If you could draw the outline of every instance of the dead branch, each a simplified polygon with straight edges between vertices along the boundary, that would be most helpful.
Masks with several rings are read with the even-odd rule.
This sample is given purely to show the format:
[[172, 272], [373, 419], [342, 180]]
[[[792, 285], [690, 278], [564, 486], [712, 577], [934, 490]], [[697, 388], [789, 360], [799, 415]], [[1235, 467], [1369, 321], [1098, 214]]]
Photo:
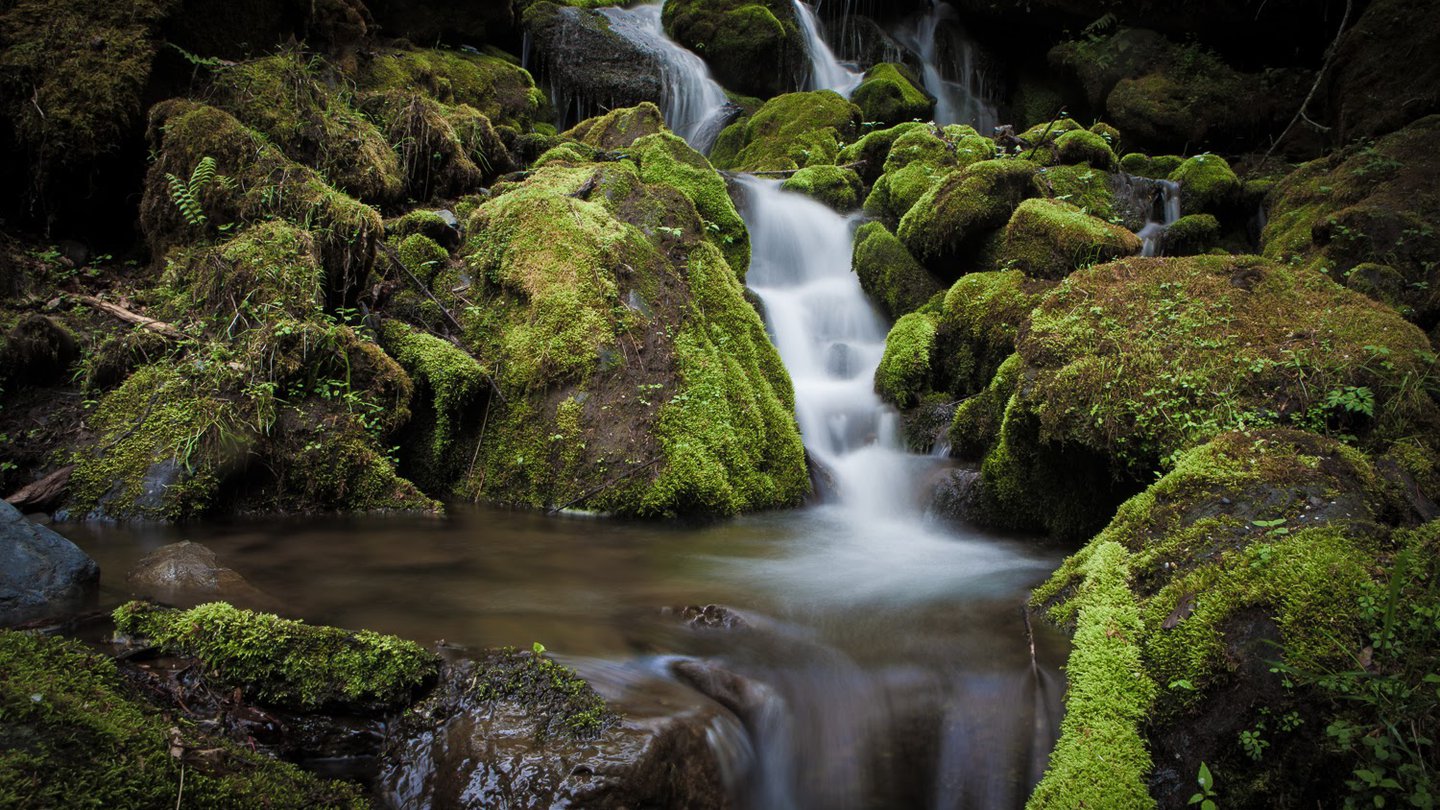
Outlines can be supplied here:
[[49, 506], [59, 502], [67, 489], [69, 480], [75, 466], [74, 464], [62, 467], [39, 480], [29, 484], [7, 497], [5, 501], [23, 512], [36, 511], [43, 511]]
[[109, 314], [122, 321], [133, 324], [172, 340], [184, 340], [185, 334], [171, 324], [141, 315], [118, 305], [89, 295], [74, 295], [75, 299], [91, 307]]
[[1326, 51], [1325, 58], [1308, 93], [1297, 112], [1281, 133], [1271, 144], [1264, 157], [1268, 159], [1275, 149], [1299, 120], [1303, 119], [1325, 132], [1329, 129], [1310, 120], [1306, 111], [1336, 56], [1352, 10], [1353, 0], [1347, 0], [1345, 10], [1334, 40]]

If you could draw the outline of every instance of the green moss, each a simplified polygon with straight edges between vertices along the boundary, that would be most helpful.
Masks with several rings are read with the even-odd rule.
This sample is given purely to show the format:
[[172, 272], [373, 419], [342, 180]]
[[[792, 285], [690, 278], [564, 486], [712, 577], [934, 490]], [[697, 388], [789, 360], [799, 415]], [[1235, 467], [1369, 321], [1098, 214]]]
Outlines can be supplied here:
[[162, 310], [161, 316], [182, 322], [194, 318], [206, 318], [209, 326], [233, 335], [238, 328], [280, 318], [304, 318], [318, 313], [323, 305], [325, 274], [320, 264], [316, 242], [309, 233], [281, 220], [260, 223], [244, 230], [226, 242], [214, 247], [174, 251], [168, 258], [163, 281], [175, 295]]
[[895, 226], [917, 201], [953, 171], [993, 156], [994, 149], [992, 141], [962, 131], [952, 134], [938, 133], [930, 127], [919, 127], [900, 134], [893, 142], [885, 158], [884, 175], [878, 178], [865, 202], [865, 212]]
[[[70, 807], [81, 801], [99, 807], [172, 807], [182, 799], [186, 806], [205, 809], [256, 806], [278, 808], [361, 808], [369, 806], [354, 787], [338, 782], [328, 782], [231, 742], [208, 737], [184, 721], [171, 721], [131, 697], [113, 662], [92, 652], [79, 643], [9, 631], [0, 631], [0, 736], [6, 743], [0, 750], [0, 804], [15, 807]], [[171, 755], [172, 745], [209, 752], [207, 756], [181, 759]]]
[[1193, 255], [1207, 252], [1220, 238], [1220, 222], [1211, 214], [1192, 214], [1178, 219], [1164, 232], [1162, 248], [1164, 255], [1175, 256]]
[[929, 387], [931, 374], [931, 355], [935, 348], [936, 330], [935, 317], [915, 311], [898, 319], [887, 336], [884, 354], [875, 374], [875, 389], [884, 400], [900, 407], [908, 407], [918, 402], [920, 394]]
[[585, 144], [573, 141], [565, 141], [554, 147], [548, 149], [533, 161], [530, 166], [531, 170], [541, 168], [552, 163], [569, 164], [581, 164], [595, 162], [601, 153], [598, 149]]
[[967, 253], [975, 251], [985, 236], [1004, 225], [1020, 201], [1036, 194], [1033, 179], [1038, 169], [1035, 164], [1021, 160], [984, 160], [953, 173], [923, 195], [901, 220], [897, 234], [913, 255], [930, 269], [943, 277], [957, 276], [952, 263]]
[[417, 92], [389, 91], [365, 94], [363, 109], [379, 123], [397, 155], [404, 182], [404, 192], [410, 199], [425, 200], [462, 195], [478, 188], [484, 180], [510, 167], [510, 156], [487, 118], [468, 106], [447, 106]]
[[235, 608], [223, 602], [205, 604], [183, 612], [142, 602], [129, 602], [113, 611], [118, 631], [147, 639], [167, 653], [196, 658], [205, 669], [206, 676], [218, 684], [245, 689], [261, 702], [303, 710], [395, 708], [409, 702], [418, 690], [435, 677], [439, 659], [412, 642], [368, 631], [352, 632]]
[[937, 377], [941, 387], [955, 396], [964, 397], [977, 393], [987, 387], [1001, 364], [1013, 355], [1016, 334], [1027, 321], [1031, 310], [1051, 284], [1030, 280], [1018, 269], [999, 272], [972, 273], [962, 277], [951, 286], [944, 296], [938, 327], [937, 344]]
[[1152, 764], [1141, 730], [1157, 688], [1144, 669], [1141, 656], [1142, 627], [1139, 607], [1127, 584], [1129, 570], [1124, 549], [1112, 542], [1096, 546], [1083, 570], [1085, 578], [1077, 596], [1077, 629], [1067, 665], [1068, 686], [1060, 739], [1051, 755], [1048, 769], [1027, 803], [1027, 809], [1092, 807], [1118, 808], [1148, 808], [1156, 806], [1147, 789], [1147, 778]]
[[809, 66], [792, 5], [782, 0], [677, 0], [665, 5], [662, 19], [666, 31], [680, 44], [705, 58], [721, 85], [743, 94], [769, 98], [792, 88], [793, 78]]
[[397, 200], [403, 188], [398, 157], [372, 122], [354, 109], [344, 89], [348, 87], [340, 73], [318, 57], [309, 57], [294, 49], [261, 59], [245, 62], [218, 70], [213, 84], [216, 104], [232, 114], [245, 125], [261, 133], [291, 159], [316, 169], [341, 189], [361, 199], [383, 202]]
[[1055, 141], [1056, 161], [1062, 164], [1087, 164], [1096, 169], [1109, 172], [1116, 166], [1117, 160], [1109, 141], [1100, 134], [1080, 129], [1076, 129], [1061, 134]]
[[402, 265], [419, 279], [433, 279], [445, 266], [449, 259], [449, 252], [425, 234], [415, 233], [403, 239], [397, 249]]
[[1004, 263], [1014, 266], [1032, 277], [1047, 278], [1062, 278], [1076, 269], [1140, 253], [1141, 242], [1134, 233], [1086, 214], [1076, 206], [1057, 200], [1029, 199], [1019, 204], [1006, 227], [1001, 255]]
[[677, 136], [667, 132], [644, 137], [634, 142], [630, 154], [639, 166], [641, 180], [648, 183], [662, 183], [680, 191], [690, 198], [705, 225], [705, 237], [721, 250], [730, 266], [743, 281], [751, 258], [748, 232], [729, 194], [724, 180], [706, 159]]
[[1187, 215], [1205, 212], [1224, 211], [1233, 204], [1239, 194], [1241, 183], [1225, 159], [1215, 155], [1203, 154], [1188, 159], [1170, 174], [1169, 179], [1180, 184], [1180, 194], [1182, 213]]
[[561, 136], [574, 139], [597, 149], [610, 150], [628, 147], [641, 138], [658, 133], [666, 129], [663, 116], [658, 107], [650, 102], [644, 102], [634, 107], [618, 108], [597, 117], [585, 120]]
[[717, 168], [742, 171], [763, 171], [790, 170], [815, 165], [834, 164], [841, 144], [853, 139], [858, 132], [862, 118], [859, 108], [832, 91], [792, 93], [772, 98], [753, 115], [729, 125], [718, 139], [710, 158]]
[[544, 655], [544, 647], [537, 643], [533, 652], [523, 652], [510, 648], [493, 651], [477, 664], [473, 688], [476, 698], [482, 701], [516, 701], [525, 707], [539, 737], [543, 739], [562, 735], [581, 740], [594, 739], [618, 721], [597, 692], [573, 670]]
[[444, 240], [454, 230], [436, 211], [417, 209], [408, 212], [394, 221], [386, 222], [386, 237], [401, 240], [413, 235], [422, 234], [437, 242]]
[[359, 86], [364, 91], [417, 93], [448, 106], [467, 105], [488, 118], [493, 124], [527, 131], [536, 123], [551, 118], [548, 102], [543, 92], [536, 87], [529, 73], [511, 62], [491, 55], [470, 53], [457, 50], [424, 49], [420, 50], [382, 49], [373, 54], [360, 71]]
[[429, 438], [429, 458], [438, 466], [449, 453], [460, 423], [488, 386], [486, 370], [472, 356], [448, 341], [416, 330], [398, 321], [387, 321], [381, 329], [380, 338], [384, 349], [403, 366], [423, 393], [427, 391], [434, 416], [434, 427]]
[[913, 258], [899, 241], [881, 222], [870, 222], [860, 226], [855, 236], [852, 266], [868, 296], [880, 304], [890, 318], [896, 318], [921, 308], [941, 289], [940, 284]]
[[1084, 165], [1062, 166], [1042, 168], [1035, 179], [1037, 183], [1049, 197], [1075, 205], [1087, 214], [1113, 224], [1118, 224], [1119, 218], [1113, 193], [1110, 186], [1110, 174]]
[[934, 108], [934, 102], [917, 87], [917, 81], [909, 75], [905, 66], [887, 62], [875, 65], [866, 72], [862, 82], [851, 95], [851, 100], [862, 109], [866, 122], [879, 122], [889, 125], [916, 120], [929, 120]]
[[1127, 174], [1155, 179], [1166, 179], [1186, 161], [1183, 157], [1172, 155], [1152, 156], [1138, 152], [1132, 152], [1125, 155], [1120, 161], [1120, 169]]
[[970, 461], [981, 461], [999, 436], [1008, 404], [1017, 390], [1023, 369], [1023, 362], [1018, 354], [1013, 354], [1000, 363], [988, 384], [976, 394], [965, 399], [957, 408], [948, 432], [954, 457]]
[[782, 189], [811, 197], [838, 211], [845, 212], [854, 210], [859, 207], [859, 197], [863, 184], [857, 173], [852, 170], [834, 166], [820, 165], [801, 169], [782, 183]]
[[841, 165], [858, 164], [857, 171], [867, 184], [873, 183], [882, 173], [890, 150], [896, 140], [907, 132], [928, 129], [928, 125], [920, 122], [907, 122], [885, 129], [869, 132], [858, 140], [843, 147], [837, 156], [836, 162]]

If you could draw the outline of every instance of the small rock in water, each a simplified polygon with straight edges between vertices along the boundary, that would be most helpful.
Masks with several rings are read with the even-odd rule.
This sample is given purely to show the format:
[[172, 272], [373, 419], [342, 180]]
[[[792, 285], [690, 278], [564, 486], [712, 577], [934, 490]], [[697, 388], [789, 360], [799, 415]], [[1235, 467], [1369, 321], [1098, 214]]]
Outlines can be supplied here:
[[746, 619], [732, 609], [720, 605], [710, 604], [703, 606], [690, 606], [662, 609], [662, 615], [677, 618], [684, 624], [694, 629], [723, 630], [748, 629], [751, 625]]
[[240, 607], [272, 611], [278, 607], [276, 601], [256, 588], [237, 572], [220, 564], [215, 554], [203, 545], [186, 541], [163, 547], [145, 556], [127, 574], [127, 583], [136, 595], [167, 604], [185, 608], [212, 601], [225, 601]]
[[93, 598], [100, 573], [98, 564], [70, 541], [53, 531], [28, 520], [9, 503], [0, 502], [0, 626], [14, 624], [29, 619], [76, 609]]

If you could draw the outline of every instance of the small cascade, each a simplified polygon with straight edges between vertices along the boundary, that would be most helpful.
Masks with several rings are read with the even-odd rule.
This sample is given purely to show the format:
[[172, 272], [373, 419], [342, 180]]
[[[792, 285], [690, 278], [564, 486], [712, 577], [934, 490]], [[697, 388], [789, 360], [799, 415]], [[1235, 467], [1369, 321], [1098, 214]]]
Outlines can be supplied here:
[[1148, 189], [1149, 202], [1146, 222], [1136, 233], [1142, 240], [1142, 256], [1149, 257], [1158, 256], [1163, 248], [1163, 238], [1170, 225], [1180, 218], [1180, 189], [1178, 183], [1168, 180], [1153, 180], [1146, 178], [1131, 178], [1137, 188]]
[[998, 111], [988, 99], [984, 75], [977, 67], [977, 46], [959, 29], [953, 8], [945, 2], [933, 2], [929, 11], [900, 26], [894, 33], [895, 38], [918, 55], [922, 63], [922, 82], [927, 92], [936, 98], [935, 121], [939, 124], [969, 124], [982, 134], [989, 134], [998, 122]]
[[832, 90], [848, 98], [864, 79], [862, 73], [840, 62], [824, 38], [820, 24], [813, 8], [801, 0], [793, 0], [803, 39], [811, 64], [811, 75], [807, 90]]
[[599, 10], [609, 20], [612, 30], [654, 57], [660, 68], [664, 115], [667, 125], [699, 151], [707, 153], [728, 120], [728, 100], [724, 90], [712, 77], [706, 64], [700, 57], [671, 40], [664, 31], [661, 19], [663, 3], [642, 5], [631, 8], [613, 7]]

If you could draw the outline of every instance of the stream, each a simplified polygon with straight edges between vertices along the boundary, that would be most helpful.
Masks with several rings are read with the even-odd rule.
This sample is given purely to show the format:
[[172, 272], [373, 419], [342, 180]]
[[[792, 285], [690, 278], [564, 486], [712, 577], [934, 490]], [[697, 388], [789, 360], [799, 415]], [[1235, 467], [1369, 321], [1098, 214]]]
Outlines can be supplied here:
[[[1022, 609], [1029, 591], [1060, 563], [1061, 553], [1031, 540], [981, 534], [932, 521], [920, 496], [949, 461], [906, 453], [898, 436], [899, 416], [874, 394], [872, 380], [888, 328], [849, 268], [854, 218], [779, 189], [778, 182], [738, 177], [754, 253], [748, 283], [763, 302], [771, 334], [795, 383], [798, 420], [807, 448], [829, 482], [827, 498], [806, 508], [701, 526], [635, 523], [451, 505], [446, 518], [322, 518], [199, 524], [180, 527], [77, 525], [66, 530], [107, 572], [103, 602], [127, 599], [120, 574], [149, 551], [182, 538], [203, 543], [282, 606], [283, 612], [313, 621], [471, 647], [543, 644], [621, 707], [663, 692], [665, 700], [709, 700], [678, 683], [665, 664], [679, 655], [707, 659], [760, 685], [766, 706], [759, 717], [713, 729], [709, 742], [726, 766], [735, 805], [760, 810], [872, 808], [1019, 808], [1042, 773], [1060, 722], [1066, 638], [1041, 624], [1029, 627]], [[713, 120], [723, 103], [699, 60], [683, 52], [667, 54], [667, 111], [702, 149], [714, 138]], [[735, 610], [752, 632], [678, 635], [661, 608], [714, 603]], [[814, 64], [813, 85], [849, 92], [859, 75], [839, 64], [820, 38], [809, 8], [797, 0]], [[679, 50], [659, 29], [658, 6], [607, 12], [618, 30], [655, 50]]]

